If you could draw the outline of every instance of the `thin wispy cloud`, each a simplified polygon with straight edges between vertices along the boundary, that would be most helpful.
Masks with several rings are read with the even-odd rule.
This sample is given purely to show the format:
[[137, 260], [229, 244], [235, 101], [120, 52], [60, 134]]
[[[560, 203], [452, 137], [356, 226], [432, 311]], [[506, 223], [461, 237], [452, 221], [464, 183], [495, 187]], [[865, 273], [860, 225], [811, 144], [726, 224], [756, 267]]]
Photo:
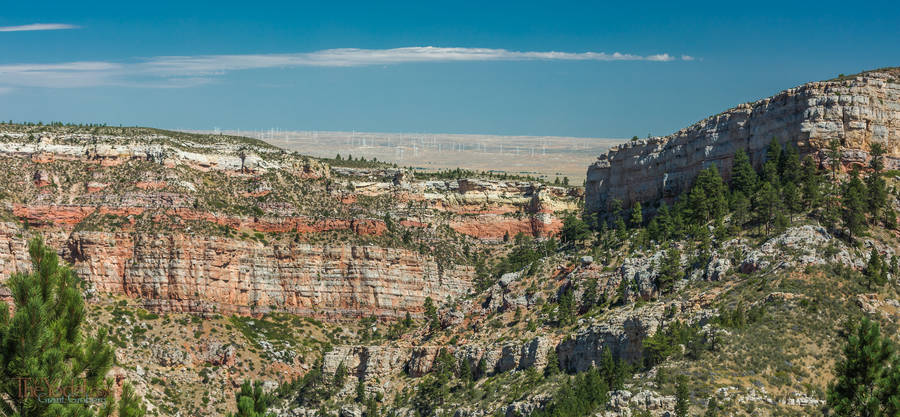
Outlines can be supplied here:
[[61, 30], [74, 29], [78, 29], [79, 26], [69, 24], [51, 23], [37, 23], [33, 24], [16, 26], [10, 26], [0, 27], [0, 32], [12, 32], [35, 31]]
[[[309, 67], [353, 67], [379, 65], [394, 65], [416, 63], [484, 62], [491, 61], [632, 61], [665, 62], [679, 60], [674, 56], [667, 54], [640, 55], [623, 53], [585, 52], [557, 52], [511, 51], [503, 49], [426, 47], [407, 47], [390, 49], [331, 49], [305, 53], [177, 56], [161, 56], [124, 63], [99, 61], [46, 64], [20, 64], [0, 65], [0, 83], [9, 86], [54, 87], [81, 87], [111, 85], [178, 88], [207, 83], [229, 72], [259, 69]], [[679, 59], [689, 61], [695, 58], [684, 55]]]

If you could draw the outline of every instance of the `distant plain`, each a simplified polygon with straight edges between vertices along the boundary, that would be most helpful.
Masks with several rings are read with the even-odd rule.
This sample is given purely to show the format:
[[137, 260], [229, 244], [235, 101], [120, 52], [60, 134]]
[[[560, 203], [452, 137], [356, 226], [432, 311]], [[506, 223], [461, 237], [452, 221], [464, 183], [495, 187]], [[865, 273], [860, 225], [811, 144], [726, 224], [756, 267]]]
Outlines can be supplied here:
[[587, 168], [598, 156], [625, 139], [539, 136], [509, 136], [454, 134], [342, 132], [328, 131], [270, 131], [226, 130], [217, 132], [260, 139], [280, 147], [316, 157], [333, 158], [339, 154], [344, 158], [351, 156], [355, 159], [362, 157], [420, 169], [433, 170], [462, 168], [479, 171], [497, 171], [513, 174], [538, 176], [552, 181], [556, 178], [568, 177], [572, 184], [581, 184], [585, 178]]

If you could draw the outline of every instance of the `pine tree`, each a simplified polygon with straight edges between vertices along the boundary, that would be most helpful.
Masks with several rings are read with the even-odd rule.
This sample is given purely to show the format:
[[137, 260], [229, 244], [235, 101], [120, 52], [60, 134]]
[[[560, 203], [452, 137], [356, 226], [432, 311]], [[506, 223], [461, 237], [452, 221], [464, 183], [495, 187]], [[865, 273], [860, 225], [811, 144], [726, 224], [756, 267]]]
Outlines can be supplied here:
[[657, 242], [662, 242], [662, 234], [660, 230], [659, 220], [655, 217], [649, 221], [646, 229], [648, 233], [650, 239]]
[[441, 326], [436, 307], [431, 297], [426, 297], [424, 303], [425, 316], [429, 326], [429, 330], [433, 332], [434, 331], [439, 330]]
[[864, 275], [866, 279], [868, 288], [872, 289], [873, 286], [878, 287], [883, 286], [887, 281], [887, 267], [882, 258], [875, 248], [873, 248], [870, 254], [870, 258], [864, 271]]
[[146, 412], [146, 408], [142, 403], [141, 399], [136, 395], [132, 386], [129, 382], [123, 383], [122, 392], [118, 404], [118, 417], [143, 417]]
[[900, 416], [900, 355], [895, 354], [894, 359], [888, 369], [883, 369], [883, 374], [877, 384], [877, 395], [882, 407], [882, 416]]
[[404, 328], [409, 328], [412, 326], [413, 322], [411, 315], [409, 311], [407, 311], [403, 320], [402, 324]]
[[771, 162], [775, 163], [777, 168], [779, 161], [782, 157], [782, 147], [780, 143], [776, 137], [773, 137], [767, 147], [766, 152], [766, 162]]
[[799, 181], [801, 174], [799, 154], [798, 149], [792, 144], [787, 144], [780, 156], [778, 163], [778, 170], [780, 177], [785, 184], [789, 182], [796, 183]]
[[568, 285], [561, 293], [558, 298], [558, 317], [559, 325], [563, 326], [574, 323], [575, 319], [576, 307], [574, 296], [574, 289], [572, 285]]
[[761, 181], [770, 183], [777, 188], [781, 181], [778, 173], [777, 162], [773, 161], [766, 161], [763, 165], [761, 176]]
[[657, 215], [653, 218], [658, 222], [659, 232], [658, 241], [663, 242], [669, 239], [672, 233], [673, 228], [671, 215], [669, 207], [662, 201], [657, 211]]
[[617, 215], [615, 222], [615, 231], [616, 237], [619, 243], [624, 243], [628, 235], [627, 232], [627, 227], [622, 217]]
[[847, 334], [847, 343], [844, 349], [844, 358], [837, 363], [835, 370], [836, 380], [829, 386], [827, 394], [827, 404], [836, 416], [847, 417], [879, 416], [886, 407], [880, 399], [890, 392], [879, 388], [879, 383], [894, 376], [890, 374], [889, 361], [895, 349], [890, 340], [881, 336], [879, 325], [864, 317], [859, 326], [851, 329]]
[[737, 232], [749, 221], [750, 211], [750, 201], [743, 192], [736, 189], [731, 198], [731, 206], [732, 214], [731, 221]]
[[691, 218], [696, 222], [705, 223], [708, 221], [708, 201], [704, 188], [699, 186], [693, 187], [688, 195], [688, 205], [690, 209]]
[[677, 248], [671, 247], [666, 252], [662, 260], [657, 277], [657, 288], [661, 294], [667, 293], [674, 288], [674, 284], [684, 276], [684, 272], [681, 266], [681, 253]]
[[272, 395], [264, 392], [260, 381], [251, 384], [250, 380], [245, 380], [241, 387], [241, 389], [236, 395], [237, 413], [229, 413], [229, 417], [274, 417], [274, 413], [268, 413], [267, 410], [273, 399]]
[[884, 167], [883, 156], [886, 152], [884, 146], [879, 143], [873, 143], [870, 148], [869, 154], [871, 159], [870, 160], [870, 167], [872, 171], [877, 174], [880, 174]]
[[865, 195], [865, 187], [859, 177], [858, 172], [855, 168], [851, 173], [850, 181], [845, 185], [842, 197], [842, 218], [844, 226], [848, 232], [850, 241], [865, 231], [865, 214], [866, 210]]
[[876, 143], [871, 146], [870, 153], [871, 158], [870, 165], [871, 171], [866, 179], [866, 187], [867, 191], [866, 196], [869, 211], [872, 216], [872, 224], [876, 224], [882, 219], [886, 218], [885, 213], [889, 208], [888, 203], [888, 195], [886, 182], [881, 174], [883, 167], [882, 157], [885, 152], [881, 144]]
[[898, 227], [897, 218], [897, 214], [892, 208], [888, 207], [884, 212], [883, 216], [884, 228], [891, 230], [896, 230]]
[[687, 377], [684, 375], [679, 375], [676, 379], [676, 399], [674, 411], [676, 417], [689, 417], [689, 391]]
[[[15, 306], [12, 314], [5, 303], [0, 303], [0, 414], [8, 416], [48, 416], [67, 415], [85, 417], [97, 414], [106, 415], [112, 412], [114, 404], [111, 400], [100, 410], [81, 404], [48, 404], [20, 396], [20, 384], [24, 379], [28, 384], [50, 385], [58, 388], [73, 386], [83, 387], [97, 396], [109, 387], [106, 375], [113, 362], [113, 349], [107, 342], [105, 328], [100, 328], [95, 336], [83, 334], [81, 328], [85, 318], [85, 308], [80, 287], [81, 282], [71, 269], [59, 263], [58, 255], [38, 238], [29, 242], [29, 253], [32, 264], [32, 272], [27, 274], [16, 273], [11, 275], [6, 283]], [[139, 401], [129, 389], [121, 405], [129, 417], [144, 415]]]
[[590, 238], [591, 232], [587, 224], [573, 214], [568, 214], [563, 221], [563, 226], [560, 234], [563, 242], [574, 244], [579, 244]]
[[630, 221], [633, 228], [640, 228], [643, 223], [642, 208], [640, 202], [636, 202], [632, 208]]
[[452, 357], [445, 349], [441, 349], [436, 359], [432, 372], [423, 379], [419, 386], [415, 396], [412, 400], [413, 406], [420, 416], [431, 416], [435, 414], [435, 410], [442, 405], [449, 395], [449, 383], [454, 372], [453, 367], [455, 363]]
[[599, 300], [599, 285], [597, 277], [593, 277], [588, 280], [586, 285], [582, 294], [582, 298], [581, 302], [582, 306], [582, 311], [586, 312], [598, 304]]
[[626, 370], [621, 360], [615, 359], [610, 348], [607, 348], [603, 350], [600, 363], [598, 367], [601, 375], [604, 377], [607, 388], [613, 391], [623, 389], [626, 376]]
[[794, 214], [799, 212], [802, 208], [802, 201], [798, 189], [793, 182], [787, 182], [782, 189], [782, 193], [785, 209], [787, 209], [789, 220], [792, 224]]
[[625, 279], [621, 279], [618, 284], [616, 290], [616, 305], [625, 305], [628, 301], [628, 287], [627, 283]]
[[741, 148], [735, 155], [731, 177], [731, 186], [732, 190], [739, 191], [746, 196], [752, 195], [756, 188], [758, 179], [758, 175], [752, 166], [747, 155]]
[[770, 228], [774, 220], [780, 205], [780, 200], [776, 189], [771, 182], [766, 181], [761, 186], [755, 197], [755, 203], [757, 219], [758, 223], [765, 226], [765, 235], [768, 236], [770, 232]]
[[688, 203], [693, 221], [701, 223], [706, 223], [714, 219], [721, 218], [727, 211], [726, 188], [718, 171], [714, 163], [708, 168], [701, 171], [695, 181], [688, 196]]
[[806, 156], [802, 165], [801, 173], [803, 204], [808, 209], [818, 207], [821, 202], [821, 182], [817, 166], [810, 156]]
[[[550, 376], [560, 373], [560, 368], [558, 354], [555, 348], [551, 348], [548, 354], [547, 363], [544, 369], [544, 376]], [[483, 357], [481, 360], [484, 361]]]
[[779, 234], [785, 231], [790, 224], [789, 217], [785, 216], [784, 212], [779, 210], [776, 214], [773, 224], [773, 230], [775, 234]]

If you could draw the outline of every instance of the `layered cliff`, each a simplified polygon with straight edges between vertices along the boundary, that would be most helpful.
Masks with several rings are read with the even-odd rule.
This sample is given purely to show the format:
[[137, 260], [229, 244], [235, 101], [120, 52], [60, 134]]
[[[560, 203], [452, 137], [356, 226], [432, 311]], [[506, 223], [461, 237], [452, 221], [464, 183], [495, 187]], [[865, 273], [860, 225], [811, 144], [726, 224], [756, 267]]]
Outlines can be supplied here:
[[243, 137], [192, 135], [151, 129], [0, 125], [0, 161], [6, 168], [0, 176], [0, 282], [29, 266], [26, 241], [38, 234], [55, 247], [96, 292], [126, 295], [157, 312], [253, 314], [277, 311], [334, 319], [374, 316], [385, 318], [420, 313], [426, 297], [442, 303], [468, 294], [474, 274], [470, 249], [519, 234], [541, 237], [552, 236], [562, 226], [556, 211], [576, 209], [580, 196], [562, 188], [525, 181], [466, 178], [418, 178], [409, 171], [378, 165], [332, 168], [329, 164]]
[[881, 143], [887, 151], [886, 169], [900, 169], [900, 69], [892, 67], [828, 81], [810, 83], [783, 91], [771, 97], [738, 106], [699, 122], [668, 136], [636, 140], [611, 149], [588, 168], [585, 192], [585, 204], [588, 211], [604, 210], [613, 200], [620, 200], [627, 206], [634, 202], [647, 202], [676, 196], [690, 185], [698, 172], [714, 163], [726, 178], [730, 175], [732, 160], [737, 150], [744, 149], [756, 166], [761, 165], [765, 156], [765, 149], [772, 139], [797, 146], [801, 153], [812, 155], [821, 162], [828, 158], [824, 151], [833, 139], [840, 140], [844, 164], [865, 163], [871, 144]]

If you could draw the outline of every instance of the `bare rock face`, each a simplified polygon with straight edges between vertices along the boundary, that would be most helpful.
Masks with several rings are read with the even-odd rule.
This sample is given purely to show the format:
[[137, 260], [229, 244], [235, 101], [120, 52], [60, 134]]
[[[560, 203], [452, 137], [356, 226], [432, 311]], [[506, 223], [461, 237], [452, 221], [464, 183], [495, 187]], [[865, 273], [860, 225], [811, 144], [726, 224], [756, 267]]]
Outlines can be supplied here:
[[17, 224], [10, 222], [0, 222], [0, 276], [7, 277], [13, 273], [24, 272], [30, 269], [30, 261], [28, 257], [27, 244], [27, 240], [23, 235], [24, 231]]
[[390, 317], [400, 316], [407, 311], [420, 311], [426, 297], [441, 300], [462, 294], [469, 289], [467, 268], [445, 268], [440, 271], [435, 261], [408, 250], [373, 246], [324, 246], [301, 243], [265, 245], [252, 241], [212, 236], [191, 236], [180, 234], [155, 235], [99, 232], [75, 232], [67, 244], [77, 273], [90, 279], [98, 291], [124, 294], [143, 300], [145, 306], [155, 311], [207, 313], [217, 312], [246, 314], [270, 311], [282, 311], [311, 316], [334, 318], [363, 314]]
[[342, 364], [347, 369], [351, 375], [367, 382], [387, 377], [402, 369], [409, 359], [410, 349], [404, 347], [382, 346], [339, 346], [324, 355], [323, 364], [323, 373], [327, 375], [333, 375]]
[[852, 78], [810, 83], [786, 90], [774, 96], [727, 110], [668, 136], [633, 141], [611, 149], [588, 168], [585, 192], [585, 204], [588, 211], [604, 210], [613, 200], [621, 200], [627, 208], [631, 203], [652, 201], [677, 195], [689, 187], [699, 171], [714, 163], [727, 179], [730, 174], [734, 155], [739, 148], [745, 150], [755, 165], [762, 164], [767, 146], [773, 137], [784, 143], [796, 144], [803, 154], [811, 154], [821, 162], [827, 159], [824, 151], [832, 139], [840, 139], [844, 164], [862, 164], [868, 160], [868, 152], [872, 144], [881, 143], [887, 151], [885, 166], [889, 169], [900, 168], [900, 69], [894, 68], [864, 73]]
[[633, 363], [641, 360], [643, 356], [643, 339], [652, 335], [661, 324], [664, 316], [665, 306], [659, 303], [647, 305], [636, 310], [622, 313], [608, 318], [597, 324], [588, 325], [580, 330], [572, 337], [559, 344], [557, 351], [561, 366], [568, 371], [581, 372], [599, 365], [604, 349], [610, 349], [614, 357]]
[[459, 365], [466, 363], [473, 372], [478, 369], [479, 363], [483, 361], [484, 371], [489, 374], [528, 369], [533, 367], [540, 369], [547, 365], [550, 351], [555, 347], [553, 341], [546, 337], [537, 337], [525, 342], [508, 342], [490, 345], [436, 346], [404, 346], [382, 345], [338, 346], [324, 355], [322, 372], [326, 375], [332, 375], [342, 366], [347, 370], [349, 375], [367, 383], [386, 383], [390, 377], [403, 372], [412, 377], [421, 377], [432, 371], [436, 359], [442, 349], [446, 349], [456, 360]]

